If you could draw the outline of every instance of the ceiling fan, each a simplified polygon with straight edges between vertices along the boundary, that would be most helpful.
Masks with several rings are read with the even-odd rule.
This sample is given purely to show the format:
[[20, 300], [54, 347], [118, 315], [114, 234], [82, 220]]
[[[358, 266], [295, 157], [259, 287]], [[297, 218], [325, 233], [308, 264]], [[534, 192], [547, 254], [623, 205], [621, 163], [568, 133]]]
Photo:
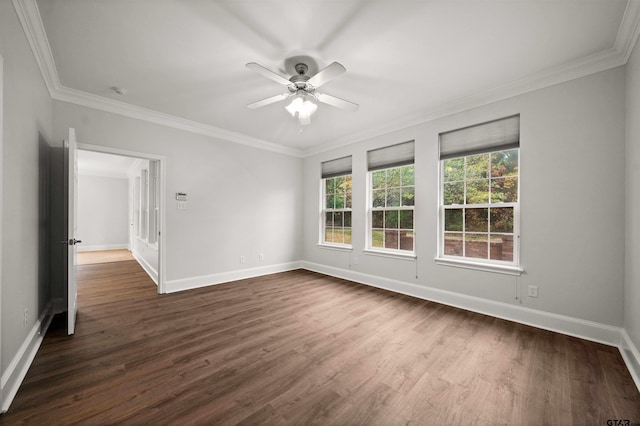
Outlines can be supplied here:
[[311, 115], [316, 111], [317, 107], [313, 100], [339, 108], [354, 111], [360, 108], [358, 104], [333, 96], [316, 92], [316, 89], [338, 76], [346, 72], [346, 68], [338, 62], [334, 62], [312, 76], [307, 75], [310, 66], [303, 62], [296, 63], [294, 68], [296, 73], [288, 79], [279, 74], [264, 67], [254, 62], [246, 63], [246, 67], [286, 87], [289, 92], [270, 97], [247, 105], [251, 110], [262, 107], [293, 97], [292, 102], [285, 107], [292, 116], [297, 117], [300, 125], [308, 125], [311, 121]]

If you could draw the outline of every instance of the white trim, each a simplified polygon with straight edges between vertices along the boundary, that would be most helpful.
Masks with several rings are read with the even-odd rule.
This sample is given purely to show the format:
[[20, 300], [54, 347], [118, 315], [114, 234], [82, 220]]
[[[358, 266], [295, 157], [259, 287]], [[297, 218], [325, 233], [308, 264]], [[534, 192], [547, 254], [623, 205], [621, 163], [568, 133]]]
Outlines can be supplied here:
[[[368, 248], [362, 250], [364, 254], [369, 255], [382, 257], [399, 259], [403, 260], [414, 261], [417, 259], [417, 255], [413, 252], [402, 253], [399, 249], [397, 252], [387, 251], [379, 249]], [[415, 236], [415, 230], [414, 233]]]
[[334, 250], [338, 251], [351, 252], [353, 251], [353, 247], [350, 245], [341, 245], [325, 243], [318, 243], [317, 246], [318, 247], [322, 249]]
[[621, 333], [620, 352], [627, 367], [639, 391], [640, 391], [640, 352], [633, 342], [625, 329], [622, 329]]
[[[104, 153], [124, 156], [147, 160], [155, 160], [159, 161], [160, 173], [160, 193], [159, 214], [160, 218], [158, 242], [157, 241], [159, 270], [155, 274], [155, 281], [158, 287], [158, 293], [161, 294], [165, 293], [166, 260], [165, 257], [166, 248], [163, 239], [166, 234], [166, 204], [165, 200], [166, 176], [167, 162], [165, 156], [121, 149], [98, 145], [78, 143], [77, 149]], [[151, 271], [156, 271], [152, 267]], [[149, 271], [146, 271], [153, 277]]]
[[128, 243], [113, 244], [93, 245], [83, 245], [82, 243], [78, 245], [78, 252], [83, 252], [100, 251], [111, 250], [130, 249]]
[[[3, 137], [4, 133], [4, 94], [3, 90], [4, 84], [4, 66], [3, 57], [0, 53], [0, 222], [1, 224], [4, 213], [3, 193], [2, 189], [4, 180], [3, 175], [3, 171], [4, 141]], [[0, 246], [0, 347], [1, 349], [4, 334], [2, 332], [1, 320], [2, 316], [2, 274], [1, 260], [3, 259], [1, 243]], [[4, 395], [5, 393], [2, 387], [0, 387], [0, 409], [4, 403]], [[0, 228], [0, 241], [2, 241], [2, 235], [3, 235], [1, 227]], [[0, 367], [2, 364], [2, 357], [0, 353]]]
[[21, 24], [32, 51], [35, 59], [39, 67], [46, 86], [52, 99], [55, 92], [60, 86], [60, 80], [50, 46], [37, 4], [36, 0], [13, 0], [14, 8]]
[[630, 57], [640, 34], [640, 1], [636, 0], [629, 0], [627, 4], [614, 46], [614, 49], [622, 54], [626, 63]]
[[24, 341], [0, 378], [0, 386], [3, 396], [0, 407], [0, 412], [4, 413], [8, 410], [32, 363], [35, 357], [53, 317], [52, 312], [52, 305], [50, 302], [35, 323]]
[[36, 0], [13, 0], [14, 7], [34, 55], [52, 99], [70, 103], [145, 121], [190, 132], [241, 144], [264, 150], [276, 152], [301, 158], [301, 150], [284, 146], [250, 136], [156, 111], [146, 108], [125, 103], [63, 86], [60, 80], [45, 29], [38, 9]]
[[135, 259], [150, 277], [157, 286], [158, 284], [158, 271], [150, 264], [146, 261], [142, 255], [134, 250], [132, 250], [132, 254]]
[[626, 64], [637, 41], [640, 30], [640, 7], [637, 0], [629, 0], [613, 47], [595, 54], [562, 64], [495, 88], [491, 88], [415, 114], [371, 129], [319, 144], [306, 150], [295, 149], [253, 137], [181, 118], [72, 89], [62, 86], [57, 71], [51, 50], [37, 6], [36, 0], [13, 0], [13, 4], [50, 93], [53, 99], [85, 106], [162, 125], [226, 140], [262, 149], [299, 157], [306, 157], [385, 134], [414, 125], [434, 120], [438, 118], [491, 103], [620, 66]]
[[139, 152], [135, 151], [127, 150], [106, 146], [82, 143], [77, 143], [77, 149], [81, 150], [97, 152], [135, 158], [142, 161], [145, 160], [163, 160], [164, 156], [155, 154]]
[[467, 260], [439, 257], [434, 258], [434, 260], [437, 264], [447, 266], [490, 272], [511, 275], [519, 276], [525, 271], [520, 267], [517, 266], [501, 265], [489, 263], [472, 262]]
[[417, 125], [429, 122], [465, 111], [484, 106], [507, 99], [604, 71], [626, 64], [626, 59], [618, 52], [613, 49], [609, 49], [602, 52], [561, 65], [503, 85], [478, 92], [474, 94], [447, 102], [433, 108], [417, 112], [410, 116], [375, 127], [371, 127], [364, 131], [329, 141], [307, 149], [303, 151], [303, 158], [312, 156], [376, 137], [388, 134]]
[[245, 279], [293, 270], [300, 269], [301, 262], [297, 261], [260, 267], [224, 272], [203, 276], [199, 276], [181, 279], [166, 281], [166, 292], [170, 293], [193, 289]]
[[296, 157], [302, 157], [300, 149], [295, 149], [250, 136], [194, 121], [178, 117], [172, 115], [110, 99], [66, 87], [60, 86], [52, 94], [53, 99], [120, 115], [193, 133], [207, 136], [244, 145], [263, 150], [275, 152]]
[[303, 261], [302, 268], [312, 271], [356, 282], [415, 297], [507, 320], [596, 342], [618, 347], [620, 342], [620, 328], [591, 321], [500, 302], [485, 299], [439, 289], [420, 284], [410, 283], [319, 264]]

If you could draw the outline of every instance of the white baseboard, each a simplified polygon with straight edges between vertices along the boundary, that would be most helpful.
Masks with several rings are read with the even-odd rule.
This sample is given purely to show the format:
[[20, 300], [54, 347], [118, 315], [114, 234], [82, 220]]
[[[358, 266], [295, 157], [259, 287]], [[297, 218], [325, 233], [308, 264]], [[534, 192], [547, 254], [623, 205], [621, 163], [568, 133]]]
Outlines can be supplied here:
[[138, 253], [137, 254], [135, 250], [131, 252], [133, 256], [140, 265], [145, 271], [149, 275], [156, 285], [158, 285], [158, 274], [157, 270], [150, 265], [144, 258], [143, 256]]
[[214, 285], [244, 279], [293, 270], [301, 268], [301, 262], [291, 262], [281, 264], [231, 271], [208, 275], [168, 281], [165, 282], [165, 289], [167, 293], [171, 293], [181, 291]]
[[23, 343], [3, 374], [0, 379], [1, 394], [2, 396], [0, 403], [0, 412], [5, 413], [9, 408], [33, 361], [40, 346], [51, 321], [53, 317], [52, 310], [52, 304], [49, 303], [30, 331]]
[[621, 341], [619, 349], [627, 367], [639, 391], [640, 391], [640, 352], [633, 342], [625, 329], [621, 330]]
[[76, 247], [78, 247], [78, 252], [98, 251], [109, 250], [129, 249], [129, 243], [123, 243], [121, 244], [97, 245], [86, 245], [80, 244]]
[[621, 328], [590, 321], [505, 303], [499, 302], [411, 283], [404, 282], [329, 266], [303, 261], [302, 268], [329, 275], [419, 298], [436, 302], [455, 307], [548, 330], [613, 346], [619, 347]]

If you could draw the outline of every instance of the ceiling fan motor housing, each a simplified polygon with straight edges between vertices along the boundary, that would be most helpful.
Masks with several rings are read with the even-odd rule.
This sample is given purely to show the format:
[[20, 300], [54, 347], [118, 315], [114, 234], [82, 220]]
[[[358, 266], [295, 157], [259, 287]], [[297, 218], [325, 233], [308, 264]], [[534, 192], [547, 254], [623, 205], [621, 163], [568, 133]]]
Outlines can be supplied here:
[[299, 63], [294, 66], [297, 74], [292, 76], [289, 80], [293, 84], [289, 86], [289, 90], [293, 93], [298, 91], [303, 90], [311, 92], [314, 89], [306, 82], [311, 78], [305, 74], [308, 72], [308, 66], [303, 63]]

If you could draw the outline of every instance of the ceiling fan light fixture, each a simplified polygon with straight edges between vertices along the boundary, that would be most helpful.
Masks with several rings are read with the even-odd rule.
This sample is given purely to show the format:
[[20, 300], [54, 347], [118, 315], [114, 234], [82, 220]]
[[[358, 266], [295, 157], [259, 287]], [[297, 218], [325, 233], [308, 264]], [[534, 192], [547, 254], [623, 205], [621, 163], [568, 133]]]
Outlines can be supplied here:
[[317, 109], [318, 108], [316, 104], [308, 100], [305, 100], [302, 105], [302, 107], [299, 111], [299, 116], [306, 116], [310, 117]]
[[290, 104], [285, 107], [285, 108], [293, 117], [297, 117], [301, 125], [306, 125], [310, 124], [310, 117], [318, 108], [316, 104], [308, 99], [304, 99], [304, 95], [297, 95]]
[[304, 102], [304, 101], [301, 96], [296, 96], [289, 105], [284, 108], [291, 114], [291, 115], [295, 117], [297, 113], [302, 110]]

